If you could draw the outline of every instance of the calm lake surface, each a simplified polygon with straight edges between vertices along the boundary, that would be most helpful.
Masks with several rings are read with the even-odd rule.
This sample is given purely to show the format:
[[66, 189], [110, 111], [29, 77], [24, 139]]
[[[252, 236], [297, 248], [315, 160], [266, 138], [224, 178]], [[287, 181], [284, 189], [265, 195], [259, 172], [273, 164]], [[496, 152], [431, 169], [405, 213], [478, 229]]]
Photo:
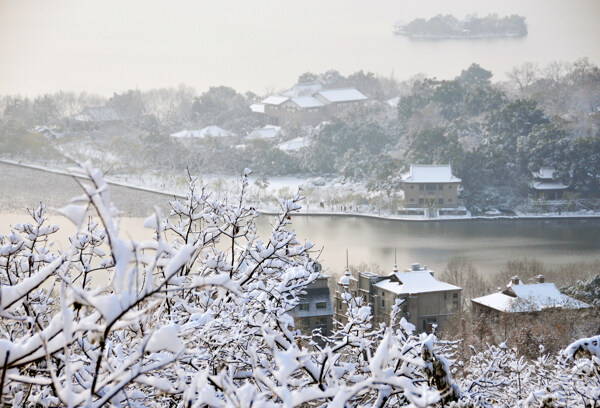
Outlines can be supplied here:
[[[259, 94], [291, 86], [300, 74], [307, 71], [318, 73], [337, 68], [344, 75], [363, 70], [403, 80], [420, 73], [441, 78], [453, 78], [474, 62], [495, 73], [493, 80], [504, 80], [506, 72], [528, 60], [543, 66], [552, 61], [571, 61], [586, 56], [596, 64], [600, 63], [600, 0], [515, 0], [493, 1], [464, 0], [458, 1], [426, 0], [302, 0], [206, 1], [184, 0], [167, 4], [158, 0], [84, 2], [69, 0], [46, 2], [0, 0], [0, 78], [8, 78], [0, 86], [0, 93], [39, 93], [73, 89], [109, 94], [136, 87], [141, 89], [188, 84], [203, 92], [210, 86], [228, 85], [241, 92], [249, 90]], [[392, 34], [392, 23], [450, 13], [460, 19], [475, 13], [482, 17], [494, 12], [501, 16], [516, 14], [525, 16], [529, 30], [528, 37], [517, 39], [447, 40], [438, 41], [414, 40]]]
[[[376, 264], [386, 271], [392, 268], [396, 248], [399, 267], [404, 267], [415, 262], [428, 265], [433, 270], [441, 271], [450, 259], [457, 256], [467, 256], [481, 273], [487, 275], [497, 273], [509, 259], [535, 258], [552, 267], [570, 263], [600, 261], [600, 219], [590, 220], [520, 220], [421, 222], [405, 222], [346, 216], [300, 216], [293, 217], [292, 227], [301, 239], [315, 243], [315, 248], [323, 248], [321, 259], [324, 266], [333, 274], [338, 275], [345, 267], [345, 254], [348, 249], [351, 264]], [[43, 199], [51, 210], [65, 206], [71, 197], [80, 194], [77, 184], [69, 177], [0, 163], [0, 234], [7, 233], [11, 224], [27, 221], [26, 208], [34, 208]], [[142, 228], [143, 218], [150, 214], [157, 203], [165, 211], [169, 196], [114, 186], [110, 188], [112, 200], [123, 213], [122, 228], [123, 236], [139, 240], [151, 238], [151, 231]], [[67, 220], [58, 215], [52, 215], [51, 222], [59, 224], [64, 231], [57, 239], [64, 240], [73, 229]], [[273, 216], [261, 216], [258, 223], [259, 233], [264, 236], [269, 230]]]

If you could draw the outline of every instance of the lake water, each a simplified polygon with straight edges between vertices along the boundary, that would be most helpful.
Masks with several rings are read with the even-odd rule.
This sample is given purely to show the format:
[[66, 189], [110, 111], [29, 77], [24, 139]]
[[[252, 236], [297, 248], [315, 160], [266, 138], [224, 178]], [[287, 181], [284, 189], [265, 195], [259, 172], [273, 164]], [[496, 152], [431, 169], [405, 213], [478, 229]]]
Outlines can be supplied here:
[[[474, 62], [494, 72], [494, 80], [502, 80], [512, 67], [529, 60], [543, 65], [556, 60], [570, 61], [587, 56], [593, 62], [600, 63], [600, 2], [596, 0], [517, 0], [491, 1], [466, 0], [454, 1], [430, 0], [303, 0], [206, 1], [186, 0], [167, 4], [158, 0], [85, 2], [66, 0], [48, 2], [0, 0], [0, 79], [0, 93], [38, 93], [66, 89], [85, 90], [109, 95], [113, 92], [137, 87], [142, 89], [186, 83], [204, 92], [209, 86], [228, 85], [240, 91], [250, 90], [259, 94], [291, 86], [304, 71], [321, 72], [334, 68], [347, 75], [360, 69], [404, 80], [418, 73], [441, 78], [452, 78]], [[392, 24], [399, 20], [407, 22], [415, 18], [429, 18], [437, 14], [452, 14], [459, 18], [475, 13], [482, 17], [492, 12], [502, 16], [513, 14], [525, 15], [529, 29], [528, 37], [517, 39], [419, 41], [392, 34]]]
[[[434, 270], [441, 271], [450, 259], [457, 256], [464, 256], [470, 259], [481, 273], [487, 275], [497, 273], [510, 259], [535, 258], [552, 267], [578, 262], [600, 261], [600, 220], [524, 220], [408, 222], [341, 216], [300, 216], [293, 217], [292, 227], [300, 239], [315, 243], [315, 248], [324, 248], [321, 257], [322, 263], [332, 274], [337, 275], [344, 269], [347, 249], [351, 264], [377, 264], [386, 272], [393, 267], [395, 250], [399, 266], [404, 267], [416, 262], [427, 265]], [[10, 224], [26, 221], [26, 208], [34, 208], [43, 198], [51, 210], [67, 205], [70, 197], [80, 194], [76, 182], [69, 177], [0, 163], [0, 234], [8, 232]], [[158, 204], [165, 212], [169, 196], [112, 186], [111, 197], [124, 216], [122, 224], [123, 236], [139, 240], [151, 238], [151, 231], [141, 228], [143, 218], [152, 212], [153, 205]], [[64, 228], [63, 241], [73, 229], [67, 220], [54, 214], [50, 220]], [[273, 216], [261, 216], [258, 221], [259, 233], [263, 236], [268, 233]]]

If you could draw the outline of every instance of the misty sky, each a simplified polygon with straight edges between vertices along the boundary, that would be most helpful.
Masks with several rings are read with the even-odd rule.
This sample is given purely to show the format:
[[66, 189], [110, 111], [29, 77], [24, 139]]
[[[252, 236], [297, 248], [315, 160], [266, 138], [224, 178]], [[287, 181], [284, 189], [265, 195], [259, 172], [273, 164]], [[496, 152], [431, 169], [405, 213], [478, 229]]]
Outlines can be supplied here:
[[[346, 74], [362, 69], [403, 79], [420, 72], [441, 77], [453, 77], [473, 61], [501, 75], [516, 64], [529, 60], [544, 63], [554, 60], [570, 61], [586, 56], [596, 63], [600, 62], [600, 0], [542, 0], [491, 2], [468, 0], [456, 1], [428, 0], [419, 2], [406, 0], [306, 0], [301, 2], [284, 0], [222, 0], [209, 2], [200, 0], [161, 1], [155, 0], [101, 1], [79, 0], [0, 0], [0, 94], [23, 94], [32, 95], [60, 90], [85, 90], [107, 95], [136, 87], [144, 89], [185, 83], [202, 91], [212, 85], [229, 85], [240, 91], [251, 90], [259, 93], [289, 85], [304, 71], [322, 72], [333, 67]], [[481, 15], [496, 11], [500, 16], [514, 13], [526, 15], [531, 29], [527, 40], [500, 40], [489, 44], [485, 42], [415, 42], [391, 34], [392, 22], [450, 12], [460, 17], [476, 12]]]

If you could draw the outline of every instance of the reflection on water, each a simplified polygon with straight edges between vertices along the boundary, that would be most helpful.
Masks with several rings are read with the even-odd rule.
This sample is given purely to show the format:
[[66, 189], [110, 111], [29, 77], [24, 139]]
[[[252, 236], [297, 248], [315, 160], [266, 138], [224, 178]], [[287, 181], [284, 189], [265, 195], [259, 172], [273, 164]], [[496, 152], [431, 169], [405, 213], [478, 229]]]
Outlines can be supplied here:
[[[482, 274], [495, 274], [511, 259], [535, 258], [552, 267], [570, 263], [600, 261], [600, 220], [554, 220], [550, 221], [520, 220], [473, 221], [463, 222], [404, 222], [355, 217], [329, 216], [294, 216], [291, 227], [300, 239], [313, 242], [318, 250], [322, 249], [321, 261], [331, 274], [338, 275], [345, 266], [345, 252], [349, 251], [350, 263], [356, 265], [362, 263], [379, 265], [383, 270], [391, 270], [396, 248], [399, 267], [405, 267], [415, 262], [428, 265], [433, 270], [441, 271], [449, 260], [457, 256], [464, 256], [470, 259]], [[153, 231], [142, 227], [144, 219], [126, 217], [121, 219], [121, 234], [123, 238], [139, 241], [152, 239]], [[50, 222], [60, 225], [61, 229], [54, 235], [56, 249], [66, 249], [69, 235], [75, 232], [73, 225], [64, 217], [55, 215], [50, 217]], [[0, 214], [0, 233], [7, 233], [10, 225], [19, 222], [29, 222], [27, 214]], [[269, 233], [274, 216], [260, 216], [257, 221], [259, 234], [264, 237]]]

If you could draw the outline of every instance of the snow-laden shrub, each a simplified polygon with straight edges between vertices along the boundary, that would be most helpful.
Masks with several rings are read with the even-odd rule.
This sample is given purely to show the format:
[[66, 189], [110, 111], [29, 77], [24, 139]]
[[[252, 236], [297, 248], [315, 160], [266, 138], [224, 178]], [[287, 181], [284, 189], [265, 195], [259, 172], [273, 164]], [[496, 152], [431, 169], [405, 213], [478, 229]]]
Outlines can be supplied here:
[[[254, 223], [257, 213], [243, 204], [248, 184], [245, 173], [240, 193], [232, 203], [218, 202], [193, 179], [186, 199], [171, 202], [171, 215], [163, 218], [158, 212], [145, 220], [145, 226], [155, 231], [153, 240], [142, 242], [121, 239], [117, 211], [111, 206], [108, 188], [100, 172], [87, 163], [72, 170], [84, 192], [61, 211], [79, 228], [64, 250], [56, 250], [49, 238], [59, 227], [48, 224], [44, 206], [31, 212], [33, 222], [14, 225], [8, 234], [0, 237], [0, 355], [2, 402], [9, 405], [88, 407], [113, 406], [154, 407], [245, 406], [366, 406], [391, 404], [424, 407], [440, 401], [440, 394], [427, 380], [422, 341], [413, 335], [410, 325], [404, 320], [389, 328], [371, 329], [369, 307], [350, 308], [348, 324], [333, 333], [316, 333], [313, 338], [302, 337], [287, 312], [298, 305], [298, 298], [304, 288], [317, 277], [309, 251], [313, 244], [299, 241], [288, 227], [301, 196], [279, 200], [281, 210], [268, 237], [259, 237]], [[433, 350], [429, 338], [426, 350]]]
[[434, 335], [414, 334], [414, 327], [403, 318], [398, 319], [398, 303], [387, 325], [372, 327], [370, 305], [344, 292], [348, 321], [331, 333], [300, 334], [288, 312], [298, 305], [303, 289], [318, 277], [310, 251], [312, 244], [299, 242], [289, 228], [292, 213], [299, 209], [300, 196], [280, 200], [281, 214], [274, 220], [270, 236], [259, 238], [255, 225], [256, 211], [244, 205], [248, 172], [242, 177], [241, 190], [233, 203], [215, 201], [205, 187], [192, 180], [187, 198], [171, 202], [171, 214], [166, 218], [157, 213], [145, 220], [145, 226], [154, 230], [154, 240], [139, 242], [121, 239], [116, 209], [111, 207], [108, 189], [100, 172], [87, 164], [73, 170], [85, 193], [62, 210], [79, 228], [62, 250], [55, 249], [50, 238], [59, 228], [48, 223], [44, 206], [30, 212], [33, 222], [15, 224], [6, 235], [0, 235], [0, 385], [2, 406], [53, 407], [231, 407], [320, 406], [324, 407], [443, 406], [581, 406], [598, 403], [598, 355], [588, 344], [597, 344], [597, 337], [567, 348], [560, 359], [545, 357], [530, 363], [503, 346], [478, 353], [462, 369], [468, 376], [454, 380], [452, 345], [437, 341]]

